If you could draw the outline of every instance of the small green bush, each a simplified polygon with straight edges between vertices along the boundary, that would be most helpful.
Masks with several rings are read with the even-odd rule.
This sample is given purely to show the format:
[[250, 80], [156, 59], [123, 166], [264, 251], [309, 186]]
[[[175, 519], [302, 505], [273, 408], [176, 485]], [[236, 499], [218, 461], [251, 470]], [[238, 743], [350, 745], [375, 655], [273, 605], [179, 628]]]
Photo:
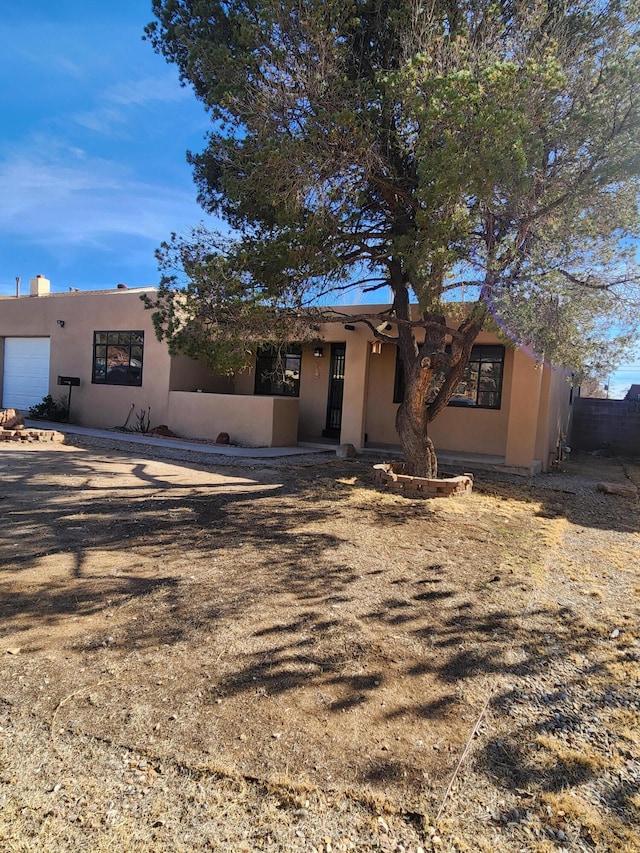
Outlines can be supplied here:
[[63, 400], [54, 400], [51, 395], [46, 395], [40, 403], [36, 404], [29, 409], [28, 415], [31, 419], [52, 421], [55, 422], [62, 422], [67, 420], [68, 414], [67, 403]]

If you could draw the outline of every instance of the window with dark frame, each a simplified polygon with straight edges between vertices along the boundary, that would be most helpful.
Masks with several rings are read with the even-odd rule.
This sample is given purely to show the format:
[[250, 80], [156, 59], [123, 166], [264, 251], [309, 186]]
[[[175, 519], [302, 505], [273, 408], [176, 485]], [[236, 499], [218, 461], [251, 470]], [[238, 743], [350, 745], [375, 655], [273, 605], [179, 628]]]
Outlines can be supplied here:
[[277, 348], [271, 345], [260, 347], [257, 352], [254, 391], [256, 395], [283, 396], [299, 397], [302, 350], [301, 345], [289, 344], [285, 351], [279, 353]]
[[[462, 378], [456, 387], [448, 405], [481, 408], [500, 409], [501, 401], [505, 347], [500, 345], [475, 345], [472, 349], [470, 359]], [[404, 376], [400, 354], [397, 350], [393, 403], [401, 403], [404, 395]]]
[[92, 371], [92, 382], [96, 384], [102, 384], [132, 386], [142, 386], [142, 376], [144, 341], [144, 331], [94, 331]]

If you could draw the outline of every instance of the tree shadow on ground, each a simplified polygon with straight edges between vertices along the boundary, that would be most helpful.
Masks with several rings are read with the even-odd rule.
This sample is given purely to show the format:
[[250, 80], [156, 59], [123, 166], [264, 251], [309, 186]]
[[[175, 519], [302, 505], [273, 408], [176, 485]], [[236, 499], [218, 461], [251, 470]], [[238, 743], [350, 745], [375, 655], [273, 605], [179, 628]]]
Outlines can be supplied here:
[[[276, 471], [266, 483], [251, 479], [251, 471], [233, 472], [225, 481], [209, 482], [210, 469], [196, 465], [173, 466], [206, 475], [194, 484], [172, 482], [171, 464], [158, 476], [150, 474], [144, 465], [132, 462], [122, 474], [122, 457], [102, 459], [98, 465], [85, 454], [11, 452], [5, 469], [11, 473], [2, 490], [8, 493], [3, 506], [6, 530], [0, 541], [0, 578], [13, 587], [1, 603], [4, 633], [26, 630], [44, 622], [50, 625], [69, 616], [88, 616], [156, 592], [174, 612], [190, 604], [191, 588], [185, 589], [184, 569], [174, 574], [169, 567], [181, 555], [193, 551], [214, 570], [220, 553], [227, 561], [249, 550], [264, 566], [268, 578], [270, 565], [278, 569], [272, 583], [261, 590], [267, 595], [284, 577], [291, 592], [309, 602], [340, 601], [350, 580], [341, 565], [327, 566], [323, 558], [341, 543], [337, 536], [299, 530], [301, 519], [294, 488], [284, 488]], [[207, 621], [232, 615], [233, 608], [243, 609], [241, 599], [209, 610]], [[328, 510], [307, 505], [304, 509], [304, 524], [325, 522]], [[297, 565], [319, 561], [315, 577], [300, 575]], [[119, 467], [111, 483], [107, 472], [110, 462]], [[184, 637], [186, 629], [169, 634], [164, 626], [162, 642], [170, 635]], [[145, 644], [155, 641], [149, 624]], [[25, 574], [24, 588], [15, 588], [21, 574]], [[217, 588], [223, 591], [227, 581], [217, 578]], [[246, 579], [247, 590], [255, 578], [254, 571]]]
[[616, 459], [601, 460], [597, 470], [590, 468], [590, 458], [571, 463], [570, 469], [560, 481], [556, 472], [523, 479], [522, 483], [507, 480], [497, 472], [479, 472], [474, 483], [474, 492], [509, 501], [519, 501], [530, 504], [539, 502], [540, 508], [535, 515], [541, 518], [564, 518], [572, 524], [604, 530], [613, 530], [623, 533], [632, 533], [640, 531], [640, 501], [599, 492], [596, 487], [602, 481], [629, 483], [625, 478], [623, 461]]
[[[232, 483], [182, 485], [132, 466], [129, 485], [113, 485], [127, 500], [112, 500], [107, 487], [92, 485], [96, 465], [88, 457], [65, 454], [66, 489], [49, 481], [62, 463], [57, 453], [11, 454], [14, 492], [6, 508], [7, 530], [0, 544], [1, 584], [9, 577], [16, 598], [2, 597], [2, 622], [5, 633], [41, 627], [51, 630], [72, 616], [119, 615], [89, 632], [61, 640], [83, 655], [107, 647], [122, 658], [143, 651], [155, 652], [164, 663], [178, 643], [188, 643], [191, 657], [223, 630], [238, 630], [237, 648], [221, 647], [226, 667], [209, 681], [198, 706], [206, 713], [213, 698], [236, 699], [245, 716], [260, 716], [263, 698], [295, 705], [303, 691], [316, 697], [313, 714], [322, 720], [306, 739], [320, 738], [326, 721], [350, 719], [334, 749], [359, 752], [358, 781], [373, 785], [421, 788], [422, 760], [415, 750], [415, 735], [451, 720], [451, 737], [467, 737], [487, 695], [487, 685], [498, 685], [489, 704], [496, 717], [512, 719], [507, 733], [490, 737], [478, 757], [478, 767], [495, 788], [521, 786], [536, 792], [570, 791], [595, 782], [598, 767], [576, 748], [586, 736], [575, 720], [597, 715], [604, 721], [608, 707], [629, 707], [632, 687], [614, 692], [599, 685], [610, 682], [606, 656], [593, 655], [606, 638], [569, 609], [546, 603], [528, 607], [530, 592], [516, 575], [495, 580], [501, 543], [483, 543], [483, 559], [469, 558], [467, 531], [458, 531], [456, 520], [439, 519], [447, 560], [438, 563], [420, 542], [433, 532], [431, 518], [421, 518], [420, 539], [411, 550], [398, 550], [392, 560], [378, 559], [373, 534], [381, 507], [361, 506], [340, 534], [332, 532], [343, 510], [335, 503], [351, 487], [316, 479], [311, 471], [296, 477], [277, 470], [253, 478], [250, 469], [232, 470]], [[622, 775], [601, 794], [606, 807], [623, 816], [630, 814], [631, 780]], [[414, 735], [413, 744], [374, 754], [370, 738], [396, 724]], [[563, 676], [561, 661], [574, 655], [591, 660], [573, 680]], [[396, 534], [416, 520], [397, 517], [388, 527]], [[193, 685], [178, 681], [174, 702]], [[180, 468], [210, 474], [210, 468], [180, 463]], [[540, 743], [541, 736], [560, 742], [556, 751]], [[592, 745], [598, 754], [607, 752], [605, 741]], [[260, 751], [255, 749], [246, 761], [260, 761]], [[579, 705], [577, 716], [568, 705], [568, 697]], [[445, 775], [454, 760], [450, 756], [441, 769]]]

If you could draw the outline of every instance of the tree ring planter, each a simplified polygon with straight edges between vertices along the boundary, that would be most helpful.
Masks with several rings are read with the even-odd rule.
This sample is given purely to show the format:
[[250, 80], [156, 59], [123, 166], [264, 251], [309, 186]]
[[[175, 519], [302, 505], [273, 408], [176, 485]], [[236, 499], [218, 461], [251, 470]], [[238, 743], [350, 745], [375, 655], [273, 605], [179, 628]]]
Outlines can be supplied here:
[[404, 473], [406, 469], [406, 463], [381, 463], [374, 465], [374, 476], [377, 482], [393, 491], [416, 497], [441, 497], [460, 496], [472, 493], [473, 475], [468, 473], [456, 477], [431, 479], [413, 476]]

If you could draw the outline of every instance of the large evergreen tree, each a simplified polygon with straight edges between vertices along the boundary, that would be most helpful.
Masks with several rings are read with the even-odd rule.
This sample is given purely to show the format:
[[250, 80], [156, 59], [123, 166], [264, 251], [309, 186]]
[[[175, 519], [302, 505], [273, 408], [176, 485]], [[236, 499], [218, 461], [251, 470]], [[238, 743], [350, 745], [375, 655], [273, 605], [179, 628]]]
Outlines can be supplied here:
[[[174, 348], [208, 355], [213, 364], [231, 369], [252, 351], [247, 342], [287, 334], [290, 320], [301, 326], [307, 308], [335, 300], [355, 284], [368, 291], [390, 287], [392, 302], [382, 314], [359, 314], [377, 338], [398, 344], [405, 375], [405, 394], [396, 425], [413, 474], [431, 475], [433, 457], [427, 426], [449, 400], [466, 367], [474, 341], [491, 313], [517, 343], [525, 343], [553, 363], [606, 366], [627, 340], [637, 313], [636, 234], [640, 131], [638, 113], [638, 4], [633, 0], [313, 0], [153, 0], [156, 21], [146, 28], [154, 48], [179, 67], [181, 77], [204, 103], [212, 122], [205, 151], [189, 155], [204, 210], [224, 217], [236, 237], [224, 243], [200, 229], [188, 238], [173, 237], [159, 252], [166, 274], [156, 304], [157, 327]], [[465, 302], [448, 309], [464, 287]]]

